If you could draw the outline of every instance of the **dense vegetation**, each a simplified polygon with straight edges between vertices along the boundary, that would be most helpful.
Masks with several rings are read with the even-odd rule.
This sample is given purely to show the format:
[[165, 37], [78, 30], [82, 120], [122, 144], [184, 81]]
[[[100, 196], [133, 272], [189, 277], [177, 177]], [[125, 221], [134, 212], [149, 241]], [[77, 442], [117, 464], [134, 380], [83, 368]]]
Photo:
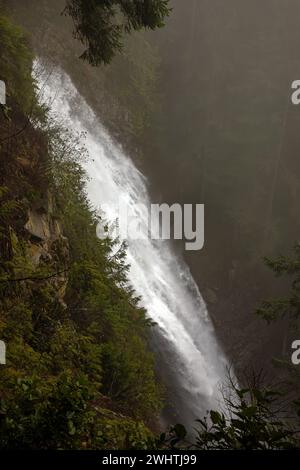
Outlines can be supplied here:
[[1, 49], [0, 61], [1, 79], [6, 81], [8, 92], [7, 107], [1, 107], [0, 149], [1, 181], [0, 237], [1, 253], [0, 278], [0, 338], [7, 344], [7, 365], [0, 368], [0, 448], [114, 448], [145, 447], [152, 435], [148, 427], [155, 422], [161, 403], [161, 393], [155, 378], [153, 357], [147, 346], [148, 329], [152, 327], [128, 283], [124, 247], [114, 254], [112, 240], [100, 241], [96, 235], [97, 218], [89, 206], [85, 192], [85, 175], [80, 163], [85, 154], [72, 130], [57, 129], [55, 124], [49, 121], [46, 110], [37, 106], [36, 91], [31, 76], [32, 58], [22, 32], [2, 15], [0, 19]]

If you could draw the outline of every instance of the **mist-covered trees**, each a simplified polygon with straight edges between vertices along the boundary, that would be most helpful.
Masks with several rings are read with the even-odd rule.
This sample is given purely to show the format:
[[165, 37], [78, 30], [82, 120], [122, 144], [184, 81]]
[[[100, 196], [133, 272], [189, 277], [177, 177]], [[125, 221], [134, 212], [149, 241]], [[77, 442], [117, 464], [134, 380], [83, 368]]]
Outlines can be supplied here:
[[84, 51], [81, 57], [93, 65], [108, 64], [116, 53], [121, 51], [123, 43], [123, 36], [134, 31], [144, 28], [153, 30], [164, 25], [164, 20], [169, 14], [168, 0], [67, 0], [67, 4], [64, 12], [72, 17], [74, 24], [74, 37], [80, 40], [86, 49]]

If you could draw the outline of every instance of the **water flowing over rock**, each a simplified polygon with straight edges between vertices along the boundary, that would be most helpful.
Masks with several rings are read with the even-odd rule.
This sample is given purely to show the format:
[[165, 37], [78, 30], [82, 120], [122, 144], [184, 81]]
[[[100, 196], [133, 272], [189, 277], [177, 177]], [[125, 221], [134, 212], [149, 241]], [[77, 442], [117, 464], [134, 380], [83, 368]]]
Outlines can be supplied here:
[[[136, 240], [128, 240], [127, 260], [130, 265], [129, 278], [149, 316], [156, 324], [153, 334], [153, 347], [155, 348], [159, 371], [169, 391], [169, 410], [168, 421], [179, 420], [183, 423], [192, 423], [194, 419], [203, 416], [208, 408], [218, 407], [222, 402], [221, 383], [225, 381], [227, 361], [223, 352], [217, 343], [213, 326], [198, 288], [185, 264], [177, 258], [169, 242], [146, 239], [142, 241]], [[84, 133], [86, 137], [85, 144], [90, 158], [85, 165], [89, 178], [87, 190], [91, 203], [96, 207], [103, 204], [111, 208], [106, 214], [107, 221], [115, 222], [117, 218], [114, 208], [121, 198], [135, 214], [143, 226], [147, 218], [142, 208], [137, 205], [142, 203], [146, 208], [150, 204], [146, 179], [137, 169], [119, 145], [114, 142], [100, 123], [98, 118], [80, 95], [68, 76], [60, 70], [54, 71], [49, 79], [49, 73], [42, 74], [40, 70], [36, 75], [40, 87], [43, 91], [41, 101], [50, 103], [51, 113], [76, 133]], [[173, 408], [176, 416], [171, 416]]]

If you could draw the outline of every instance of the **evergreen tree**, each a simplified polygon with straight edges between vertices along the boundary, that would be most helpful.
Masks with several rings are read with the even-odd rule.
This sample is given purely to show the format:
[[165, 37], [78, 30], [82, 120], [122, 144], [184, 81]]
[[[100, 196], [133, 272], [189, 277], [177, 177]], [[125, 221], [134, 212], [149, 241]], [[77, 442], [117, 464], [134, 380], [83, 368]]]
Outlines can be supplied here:
[[164, 19], [169, 15], [169, 0], [68, 0], [64, 12], [71, 17], [74, 23], [74, 37], [80, 40], [86, 48], [81, 57], [93, 65], [108, 64], [116, 53], [121, 51], [123, 42], [124, 35], [143, 28], [152, 30], [164, 26]]

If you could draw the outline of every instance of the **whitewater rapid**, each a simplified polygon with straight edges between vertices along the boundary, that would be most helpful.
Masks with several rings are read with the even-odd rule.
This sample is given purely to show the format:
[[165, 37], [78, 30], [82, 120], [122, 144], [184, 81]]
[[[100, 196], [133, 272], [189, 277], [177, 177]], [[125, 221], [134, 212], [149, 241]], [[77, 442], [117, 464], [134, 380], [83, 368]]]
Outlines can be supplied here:
[[[225, 356], [217, 343], [213, 327], [204, 302], [197, 286], [184, 262], [178, 259], [169, 242], [146, 240], [128, 240], [127, 259], [130, 265], [129, 278], [131, 284], [141, 299], [142, 306], [146, 308], [149, 316], [156, 324], [153, 330], [152, 346], [155, 351], [160, 375], [167, 386], [169, 399], [167, 421], [180, 421], [186, 424], [204, 415], [207, 409], [219, 408], [222, 401], [220, 386], [225, 380], [227, 364]], [[40, 101], [49, 105], [51, 115], [57, 120], [77, 133], [85, 133], [84, 143], [89, 157], [84, 165], [89, 177], [87, 184], [87, 194], [92, 204], [97, 208], [105, 203], [111, 209], [106, 212], [107, 221], [114, 222], [118, 216], [114, 208], [118, 206], [120, 199], [134, 212], [144, 226], [147, 216], [141, 207], [136, 205], [141, 203], [148, 207], [150, 203], [146, 179], [138, 170], [132, 161], [123, 151], [121, 146], [114, 142], [91, 108], [77, 90], [68, 75], [59, 69], [41, 73], [41, 64], [36, 64], [35, 70], [40, 69], [35, 75], [40, 90]]]

